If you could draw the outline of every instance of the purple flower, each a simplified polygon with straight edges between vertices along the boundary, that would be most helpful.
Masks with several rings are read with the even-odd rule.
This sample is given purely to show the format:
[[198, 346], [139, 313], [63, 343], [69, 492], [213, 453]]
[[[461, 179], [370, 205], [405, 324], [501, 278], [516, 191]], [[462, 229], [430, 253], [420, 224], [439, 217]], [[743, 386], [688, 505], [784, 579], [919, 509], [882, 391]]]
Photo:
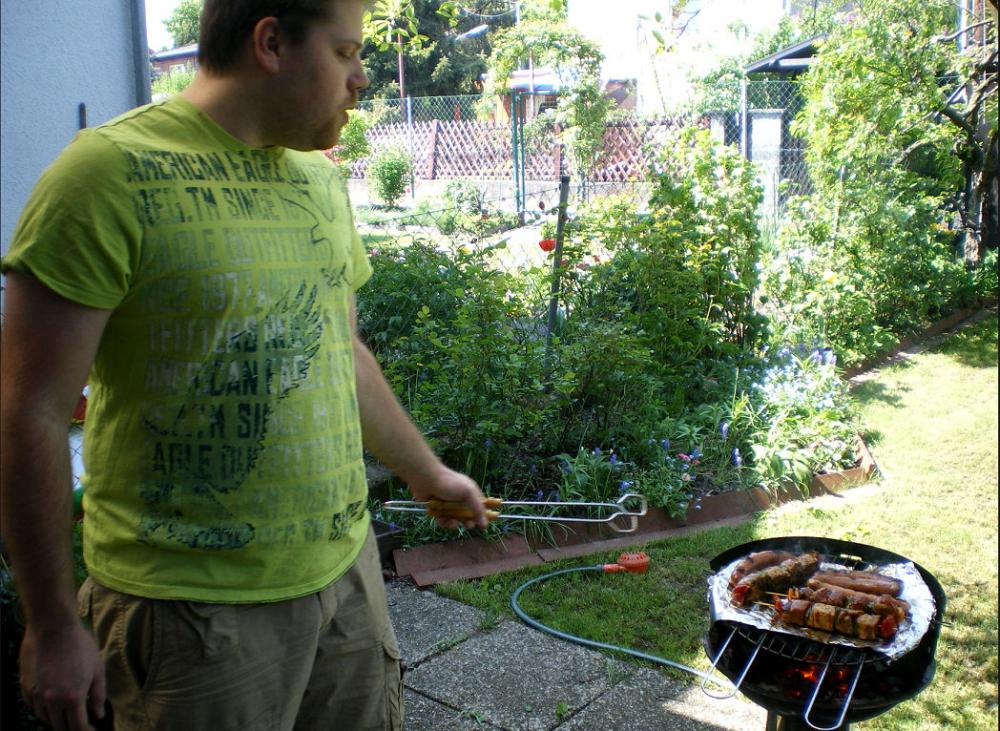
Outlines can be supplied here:
[[602, 453], [600, 448], [599, 447], [595, 447], [591, 453], [595, 456], [600, 456]]
[[732, 463], [738, 467], [742, 465], [742, 459], [739, 448], [733, 448], [732, 453]]
[[625, 493], [632, 487], [634, 483], [630, 481], [625, 480], [620, 482], [619, 489], [620, 493]]
[[702, 450], [696, 447], [692, 452], [690, 456], [692, 460], [698, 460], [702, 455]]
[[729, 422], [724, 421], [720, 424], [719, 428], [720, 434], [723, 440], [725, 440], [728, 438], [729, 426]]
[[544, 496], [544, 494], [542, 490], [538, 490], [536, 493], [536, 500], [542, 500]]
[[610, 463], [613, 465], [617, 464], [619, 461], [617, 455], [616, 455], [612, 452], [609, 458]]
[[665, 438], [665, 439], [661, 440], [661, 446], [664, 451], [669, 451], [670, 447], [670, 440]]
[[487, 449], [488, 448], [492, 447], [493, 443], [491, 439], [487, 437], [484, 441], [484, 445]]

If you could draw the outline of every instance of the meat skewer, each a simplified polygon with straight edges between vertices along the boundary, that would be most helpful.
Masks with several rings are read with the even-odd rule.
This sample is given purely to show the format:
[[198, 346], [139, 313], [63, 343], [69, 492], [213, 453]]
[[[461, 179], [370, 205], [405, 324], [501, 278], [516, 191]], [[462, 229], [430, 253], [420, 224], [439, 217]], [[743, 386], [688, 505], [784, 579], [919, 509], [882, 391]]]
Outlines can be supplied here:
[[745, 607], [765, 597], [769, 592], [784, 591], [793, 586], [802, 584], [817, 571], [820, 562], [818, 554], [811, 552], [784, 561], [778, 564], [744, 576], [731, 591], [732, 600], [737, 606]]
[[884, 617], [855, 610], [831, 606], [800, 599], [787, 599], [779, 597], [775, 599], [774, 606], [778, 619], [787, 624], [843, 634], [865, 640], [888, 640], [895, 636], [898, 626], [897, 620], [891, 616]]
[[893, 616], [899, 623], [908, 615], [909, 603], [886, 594], [876, 595], [859, 592], [825, 583], [814, 577], [807, 582], [807, 586], [789, 590], [789, 598], [806, 600], [881, 616]]
[[895, 597], [899, 597], [903, 587], [902, 582], [897, 579], [870, 571], [824, 571], [815, 574], [814, 578], [825, 583], [863, 593], [878, 595], [886, 594]]
[[730, 576], [729, 585], [730, 589], [734, 588], [745, 576], [771, 566], [777, 565], [786, 560], [794, 558], [795, 554], [787, 551], [771, 550], [751, 553], [737, 565]]

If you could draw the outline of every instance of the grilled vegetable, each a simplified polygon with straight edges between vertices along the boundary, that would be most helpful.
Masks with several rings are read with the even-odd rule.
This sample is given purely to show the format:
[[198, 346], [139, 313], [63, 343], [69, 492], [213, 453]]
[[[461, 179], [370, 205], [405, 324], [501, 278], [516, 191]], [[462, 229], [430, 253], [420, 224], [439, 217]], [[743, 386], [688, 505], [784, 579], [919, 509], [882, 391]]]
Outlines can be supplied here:
[[884, 617], [855, 610], [817, 603], [802, 599], [788, 599], [777, 597], [774, 603], [775, 610], [779, 620], [787, 624], [843, 634], [865, 640], [889, 640], [895, 636], [898, 626], [897, 620], [891, 616]]
[[818, 569], [820, 561], [818, 554], [811, 552], [784, 561], [776, 566], [769, 567], [745, 576], [732, 590], [731, 595], [733, 603], [741, 607], [745, 607], [764, 598], [768, 593], [785, 591], [790, 587], [803, 584]]

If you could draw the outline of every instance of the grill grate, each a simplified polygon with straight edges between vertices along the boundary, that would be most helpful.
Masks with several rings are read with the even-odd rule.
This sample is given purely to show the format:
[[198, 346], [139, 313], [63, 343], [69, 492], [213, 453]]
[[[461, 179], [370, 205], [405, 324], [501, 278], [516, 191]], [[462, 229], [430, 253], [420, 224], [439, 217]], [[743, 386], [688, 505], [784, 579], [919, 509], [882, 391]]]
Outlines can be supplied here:
[[846, 666], [857, 665], [869, 658], [869, 650], [865, 648], [854, 648], [842, 645], [826, 644], [777, 632], [772, 632], [748, 625], [739, 625], [736, 629], [742, 637], [754, 645], [761, 643], [761, 649], [788, 659], [800, 662]]

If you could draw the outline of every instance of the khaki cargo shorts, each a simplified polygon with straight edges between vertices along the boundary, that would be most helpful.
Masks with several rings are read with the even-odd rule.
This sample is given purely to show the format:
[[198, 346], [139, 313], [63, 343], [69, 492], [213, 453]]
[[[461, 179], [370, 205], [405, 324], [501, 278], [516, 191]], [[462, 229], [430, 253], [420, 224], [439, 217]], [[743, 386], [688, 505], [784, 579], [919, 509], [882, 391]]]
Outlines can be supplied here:
[[87, 579], [78, 595], [81, 615], [93, 629], [106, 664], [108, 697], [116, 731], [161, 729], [187, 731], [397, 730], [402, 728], [402, 688], [398, 645], [388, 617], [386, 597], [374, 534], [371, 530], [357, 562], [342, 578], [318, 593], [287, 601], [249, 606], [146, 599], [116, 592]]

